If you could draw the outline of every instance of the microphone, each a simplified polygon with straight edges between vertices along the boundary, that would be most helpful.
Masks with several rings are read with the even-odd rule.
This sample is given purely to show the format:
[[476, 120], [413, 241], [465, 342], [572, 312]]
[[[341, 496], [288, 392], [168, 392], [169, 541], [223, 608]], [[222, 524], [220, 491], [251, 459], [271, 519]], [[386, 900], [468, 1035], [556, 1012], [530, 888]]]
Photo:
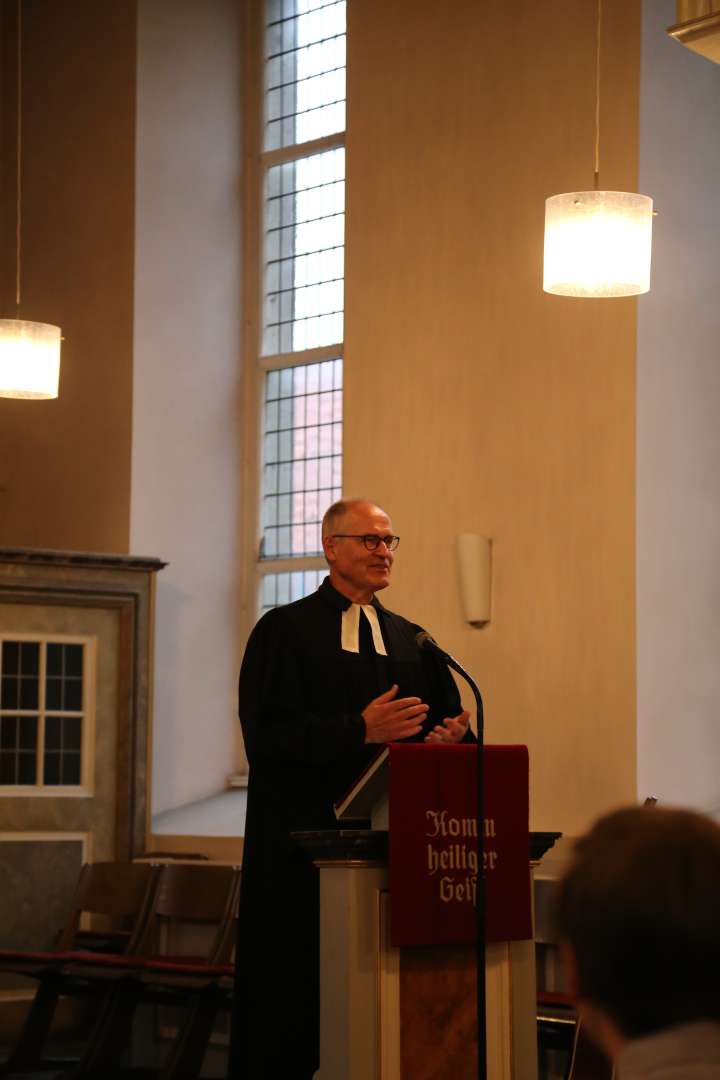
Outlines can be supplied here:
[[441, 648], [432, 636], [428, 632], [423, 630], [416, 634], [415, 641], [419, 648], [433, 653], [437, 655], [446, 662], [454, 659]]
[[460, 674], [462, 678], [468, 682], [478, 702], [480, 710], [482, 710], [482, 704], [479, 699], [480, 693], [475, 681], [456, 659], [450, 654], [443, 650], [427, 631], [421, 631], [416, 634], [415, 639], [417, 646], [422, 650], [431, 652], [446, 664]]

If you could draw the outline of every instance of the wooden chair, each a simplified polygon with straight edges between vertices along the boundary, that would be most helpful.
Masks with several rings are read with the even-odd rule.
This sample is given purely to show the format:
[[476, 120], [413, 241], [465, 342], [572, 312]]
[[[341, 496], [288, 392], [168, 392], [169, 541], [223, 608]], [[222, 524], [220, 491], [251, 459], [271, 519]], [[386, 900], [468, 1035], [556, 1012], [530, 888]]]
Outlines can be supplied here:
[[573, 1048], [568, 1076], [568, 1080], [612, 1080], [614, 1073], [612, 1064], [604, 1053], [586, 1034], [580, 1019], [577, 1024]]
[[[199, 1067], [217, 1010], [228, 999], [232, 968], [229, 963], [233, 947], [240, 878], [238, 867], [213, 865], [169, 863], [161, 867], [153, 907], [137, 954], [114, 957], [79, 955], [71, 970], [75, 978], [85, 978], [89, 983], [113, 988], [87, 1049], [76, 1069], [66, 1075], [75, 1079], [160, 1075], [183, 1078], [193, 1075], [192, 1068]], [[140, 1005], [170, 1005], [184, 1008], [187, 1020], [180, 1024], [174, 1047], [164, 1066], [166, 1072], [122, 1065], [123, 1056], [130, 1045], [135, 1018]]]
[[[82, 867], [69, 913], [54, 949], [45, 951], [0, 950], [0, 971], [32, 977], [38, 981], [38, 988], [32, 1002], [21, 1033], [6, 1061], [0, 1065], [0, 1076], [64, 1067], [68, 1062], [43, 1058], [43, 1053], [61, 995], [84, 994], [86, 984], [75, 985], [67, 976], [67, 967], [79, 949], [89, 953], [119, 953], [137, 948], [145, 932], [145, 925], [151, 909], [154, 889], [158, 877], [156, 868], [148, 864], [134, 864], [126, 862], [99, 862]], [[81, 926], [84, 915], [105, 923], [88, 929]]]
[[562, 1072], [564, 1080], [568, 1080], [577, 1027], [577, 1016], [573, 1003], [568, 995], [561, 992], [540, 990], [537, 994], [537, 1016], [538, 1050], [540, 1073], [541, 1077], [553, 1062], [553, 1075]]
[[565, 1080], [612, 1080], [613, 1074], [612, 1065], [603, 1052], [588, 1037], [575, 1009], [573, 1002], [568, 993], [540, 991], [538, 995], [538, 1046], [541, 1066], [549, 1051], [557, 1051], [566, 1065], [564, 1071]]
[[185, 969], [178, 963], [164, 973], [157, 968], [151, 975], [155, 988], [173, 995], [182, 984], [186, 1016], [179, 1024], [164, 1061], [157, 1067], [131, 1066], [113, 1073], [114, 1080], [186, 1080], [199, 1076], [209, 1042], [219, 1013], [231, 1011], [234, 988], [234, 963], [230, 962], [224, 965], [188, 964]]

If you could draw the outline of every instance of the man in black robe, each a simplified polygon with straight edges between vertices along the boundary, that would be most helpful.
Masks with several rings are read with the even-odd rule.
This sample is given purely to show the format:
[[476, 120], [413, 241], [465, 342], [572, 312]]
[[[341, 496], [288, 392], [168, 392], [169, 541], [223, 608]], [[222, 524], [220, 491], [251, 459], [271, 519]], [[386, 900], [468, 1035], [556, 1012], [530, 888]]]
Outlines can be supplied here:
[[333, 807], [385, 743], [406, 739], [450, 743], [472, 738], [455, 683], [446, 667], [433, 654], [419, 649], [414, 638], [421, 628], [382, 607], [374, 594], [388, 586], [397, 541], [389, 517], [371, 502], [355, 500], [333, 504], [323, 519], [323, 546], [330, 573], [315, 594], [267, 613], [258, 623], [249, 639], [240, 674], [240, 716], [250, 768], [239, 926], [236, 996], [229, 1074], [233, 1080], [310, 1080], [319, 1064], [319, 883], [317, 870], [289, 837], [295, 831], [337, 827]]

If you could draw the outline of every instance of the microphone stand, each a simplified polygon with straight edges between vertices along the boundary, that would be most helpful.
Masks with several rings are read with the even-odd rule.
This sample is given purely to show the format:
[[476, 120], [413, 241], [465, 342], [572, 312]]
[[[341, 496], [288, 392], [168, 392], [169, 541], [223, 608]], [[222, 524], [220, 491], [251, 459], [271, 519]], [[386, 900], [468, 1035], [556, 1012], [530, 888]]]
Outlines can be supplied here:
[[458, 673], [470, 686], [476, 702], [477, 730], [476, 779], [477, 788], [476, 815], [478, 868], [476, 886], [476, 974], [478, 1080], [487, 1080], [487, 1059], [486, 1046], [487, 1040], [485, 999], [486, 995], [485, 976], [486, 965], [485, 918], [484, 831], [484, 714], [481, 693], [475, 681], [456, 659], [441, 648], [428, 633], [423, 632], [415, 637], [421, 648], [426, 648], [440, 656], [448, 666]]

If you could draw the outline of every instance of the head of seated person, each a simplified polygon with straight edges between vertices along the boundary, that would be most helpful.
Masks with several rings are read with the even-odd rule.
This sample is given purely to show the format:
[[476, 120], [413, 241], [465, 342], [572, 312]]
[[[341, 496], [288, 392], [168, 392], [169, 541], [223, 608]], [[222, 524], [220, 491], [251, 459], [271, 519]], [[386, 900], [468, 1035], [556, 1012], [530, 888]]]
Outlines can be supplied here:
[[556, 929], [571, 990], [586, 1032], [616, 1061], [629, 1042], [682, 1024], [720, 1020], [720, 827], [704, 815], [681, 809], [631, 807], [605, 815], [577, 842], [569, 865], [558, 887], [555, 910]]

